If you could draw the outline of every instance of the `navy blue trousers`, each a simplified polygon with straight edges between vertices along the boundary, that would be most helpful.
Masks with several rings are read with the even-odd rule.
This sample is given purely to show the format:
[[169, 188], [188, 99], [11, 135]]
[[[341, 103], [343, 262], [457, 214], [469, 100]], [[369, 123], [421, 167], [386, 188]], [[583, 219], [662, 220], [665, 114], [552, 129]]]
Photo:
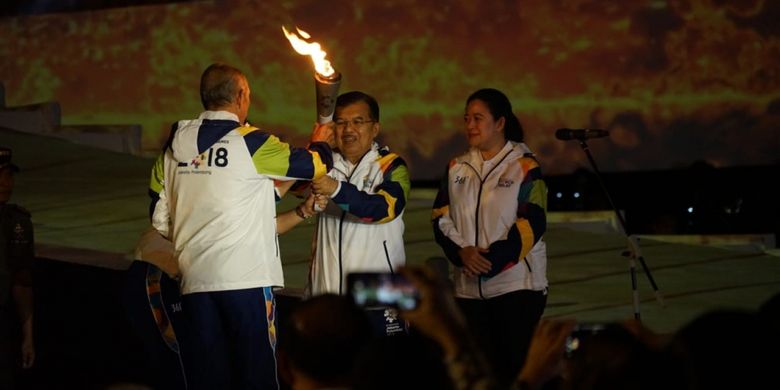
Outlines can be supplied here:
[[188, 389], [279, 389], [275, 353], [276, 336], [275, 313], [275, 301], [271, 287], [196, 293], [182, 295], [183, 310], [187, 320], [187, 327], [181, 347], [187, 381]]

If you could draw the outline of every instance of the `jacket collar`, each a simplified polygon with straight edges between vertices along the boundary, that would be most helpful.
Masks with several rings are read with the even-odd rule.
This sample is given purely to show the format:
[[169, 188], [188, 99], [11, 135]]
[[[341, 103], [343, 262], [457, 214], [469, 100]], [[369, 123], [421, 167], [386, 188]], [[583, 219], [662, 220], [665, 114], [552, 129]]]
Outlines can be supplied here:
[[[523, 143], [519, 143], [512, 141], [507, 141], [506, 143], [499, 153], [490, 160], [497, 163], [503, 159], [506, 161], [511, 159], [520, 157], [526, 153], [530, 153], [530, 149]], [[467, 163], [473, 166], [479, 166], [481, 167], [484, 161], [479, 150], [473, 146], [467, 152], [456, 159], [457, 162], [462, 163]]]
[[375, 161], [379, 155], [380, 151], [389, 151], [388, 146], [381, 147], [375, 142], [373, 142], [370, 148], [358, 162], [357, 164], [353, 164], [340, 153], [334, 153], [334, 168], [343, 172], [347, 177], [358, 166], [367, 162]]
[[219, 120], [231, 120], [239, 123], [239, 119], [236, 114], [226, 111], [218, 110], [220, 111], [214, 111], [208, 110], [203, 112], [199, 115], [198, 119]]

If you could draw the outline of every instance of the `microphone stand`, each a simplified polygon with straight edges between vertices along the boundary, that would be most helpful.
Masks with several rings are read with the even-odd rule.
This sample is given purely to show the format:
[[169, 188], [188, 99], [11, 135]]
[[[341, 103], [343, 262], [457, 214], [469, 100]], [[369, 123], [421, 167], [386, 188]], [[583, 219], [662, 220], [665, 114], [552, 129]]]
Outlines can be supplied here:
[[659, 290], [651, 273], [641, 253], [639, 245], [639, 239], [635, 236], [629, 234], [627, 229], [626, 222], [614, 203], [605, 184], [595, 161], [591, 154], [588, 146], [584, 138], [577, 138], [591, 165], [594, 171], [599, 184], [609, 203], [616, 215], [623, 234], [626, 238], [628, 243], [628, 250], [623, 252], [622, 255], [629, 258], [630, 275], [632, 287], [632, 298], [634, 314], [634, 318], [641, 321], [641, 317], [639, 307], [639, 295], [637, 286], [636, 269], [636, 261], [639, 261], [653, 289], [657, 301], [664, 307], [663, 296]]

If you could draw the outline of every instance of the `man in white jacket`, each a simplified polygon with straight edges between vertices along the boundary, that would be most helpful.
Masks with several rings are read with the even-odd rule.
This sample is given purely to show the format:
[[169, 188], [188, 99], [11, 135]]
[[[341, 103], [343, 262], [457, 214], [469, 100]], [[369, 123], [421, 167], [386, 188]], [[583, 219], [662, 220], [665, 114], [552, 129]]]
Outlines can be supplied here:
[[187, 334], [181, 348], [188, 388], [277, 388], [275, 355], [275, 303], [272, 289], [284, 285], [277, 239], [274, 180], [311, 180], [324, 175], [332, 166], [332, 155], [327, 140], [333, 136], [329, 125], [318, 126], [313, 133], [308, 149], [294, 148], [268, 133], [245, 124], [250, 102], [250, 90], [246, 77], [238, 70], [225, 64], [212, 64], [202, 74], [200, 92], [204, 110], [197, 119], [179, 121], [174, 127], [167, 145], [153, 168], [149, 191], [153, 198], [153, 224], [160, 233], [172, 241], [181, 276], [182, 306], [188, 321]]
[[[353, 272], [382, 272], [393, 273], [406, 262], [403, 239], [404, 225], [402, 218], [410, 188], [409, 172], [403, 159], [396, 154], [390, 153], [387, 147], [380, 148], [375, 140], [380, 131], [379, 108], [375, 98], [358, 90], [340, 95], [337, 99], [334, 117], [336, 150], [333, 169], [327, 175], [313, 181], [312, 186], [315, 193], [331, 196], [326, 208], [319, 216], [314, 257], [310, 272], [310, 294], [315, 295], [327, 293], [346, 294], [346, 276]], [[393, 313], [380, 308], [380, 313], [390, 318], [380, 318], [375, 322], [387, 324], [385, 333], [393, 333], [402, 330], [397, 322], [387, 322], [393, 318]]]

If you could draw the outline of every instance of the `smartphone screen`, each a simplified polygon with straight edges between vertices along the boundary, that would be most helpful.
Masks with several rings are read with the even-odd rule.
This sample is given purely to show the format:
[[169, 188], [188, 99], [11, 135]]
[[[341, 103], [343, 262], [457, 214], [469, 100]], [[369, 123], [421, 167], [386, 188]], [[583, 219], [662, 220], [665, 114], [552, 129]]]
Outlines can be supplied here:
[[401, 274], [385, 273], [350, 273], [347, 277], [348, 293], [357, 305], [363, 307], [369, 307], [386, 306], [395, 307], [404, 310], [411, 310], [415, 308], [419, 300], [419, 294], [416, 288], [405, 278]]
[[606, 327], [606, 325], [602, 323], [582, 323], [576, 325], [569, 336], [567, 337], [565, 347], [565, 355], [568, 357], [572, 357], [574, 353], [588, 337], [602, 332]]

